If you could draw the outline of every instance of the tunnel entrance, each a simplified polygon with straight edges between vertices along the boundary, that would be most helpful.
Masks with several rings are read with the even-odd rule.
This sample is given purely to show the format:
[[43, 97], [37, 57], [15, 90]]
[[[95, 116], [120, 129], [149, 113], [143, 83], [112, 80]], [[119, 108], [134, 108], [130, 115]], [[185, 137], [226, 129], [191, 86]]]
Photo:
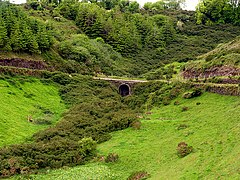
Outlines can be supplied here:
[[119, 86], [119, 92], [121, 96], [126, 96], [130, 95], [130, 89], [129, 85], [125, 84], [123, 84]]

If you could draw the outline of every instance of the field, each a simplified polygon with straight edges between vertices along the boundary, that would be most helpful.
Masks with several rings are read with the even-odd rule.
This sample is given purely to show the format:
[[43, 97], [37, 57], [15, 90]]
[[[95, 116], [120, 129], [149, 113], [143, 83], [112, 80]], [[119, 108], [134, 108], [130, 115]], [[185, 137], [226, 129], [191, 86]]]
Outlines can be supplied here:
[[66, 108], [59, 95], [57, 86], [49, 84], [43, 84], [39, 79], [29, 78], [8, 78], [0, 78], [0, 107], [1, 105], [0, 112], [1, 115], [0, 120], [0, 147], [6, 145], [20, 143], [30, 140], [32, 134], [40, 130], [45, 128], [51, 124], [53, 124], [60, 119], [61, 115], [65, 110]]
[[[239, 142], [240, 134], [240, 124], [239, 120], [240, 114], [240, 97], [222, 96], [205, 92], [202, 96], [187, 100], [180, 97], [177, 100], [179, 105], [174, 105], [174, 102], [167, 106], [159, 107], [152, 110], [150, 115], [144, 115], [142, 122], [142, 126], [140, 130], [135, 130], [131, 128], [113, 133], [111, 140], [101, 144], [98, 147], [98, 153], [105, 156], [109, 153], [117, 153], [120, 157], [118, 162], [114, 163], [96, 162], [72, 168], [67, 168], [47, 171], [42, 174], [34, 175], [30, 176], [35, 179], [120, 179], [118, 180], [126, 179], [132, 172], [139, 171], [146, 171], [151, 175], [150, 179], [212, 179], [237, 179], [240, 175], [240, 146]], [[183, 141], [193, 147], [193, 152], [184, 158], [179, 158], [176, 153], [177, 144]]]

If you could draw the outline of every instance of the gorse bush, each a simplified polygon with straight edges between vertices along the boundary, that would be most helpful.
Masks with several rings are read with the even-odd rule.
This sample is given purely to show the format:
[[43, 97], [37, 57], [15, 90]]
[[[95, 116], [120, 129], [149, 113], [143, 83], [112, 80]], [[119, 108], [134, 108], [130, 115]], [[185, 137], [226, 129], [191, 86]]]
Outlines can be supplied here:
[[105, 160], [105, 162], [110, 163], [116, 162], [120, 159], [119, 158], [118, 154], [114, 153], [109, 153]]
[[202, 90], [197, 88], [194, 88], [191, 92], [187, 92], [183, 94], [183, 98], [188, 99], [189, 99], [203, 95], [202, 94]]
[[58, 168], [64, 166], [69, 166], [82, 164], [91, 159], [96, 155], [96, 144], [111, 139], [110, 132], [122, 129], [129, 127], [132, 122], [136, 120], [136, 113], [121, 102], [121, 98], [116, 89], [106, 82], [91, 79], [90, 77], [80, 76], [78, 75], [67, 78], [63, 82], [64, 74], [56, 74], [48, 77], [47, 81], [49, 84], [49, 79], [60, 83], [59, 86], [62, 87], [60, 93], [64, 101], [71, 107], [68, 112], [65, 113], [61, 121], [56, 124], [56, 125], [41, 131], [33, 135], [33, 142], [28, 144], [14, 145], [0, 149], [0, 177], [7, 177], [15, 174], [26, 173], [42, 168]]
[[147, 82], [149, 83], [144, 83], [138, 84], [133, 88], [134, 94], [131, 96], [123, 100], [132, 108], [138, 108], [138, 110], [147, 110], [153, 106], [167, 105], [171, 103], [171, 101], [187, 90], [188, 90], [192, 87], [190, 85], [179, 83], [171, 83], [171, 84], [163, 82]]
[[48, 167], [53, 168], [57, 168], [61, 167], [65, 165], [82, 164], [89, 158], [93, 156], [96, 147], [94, 143], [90, 140], [86, 141], [84, 139], [78, 142], [74, 141], [64, 138], [60, 137], [56, 137], [55, 139], [50, 141], [46, 143], [41, 142], [28, 144], [9, 146], [11, 147], [2, 148], [0, 151], [0, 157], [1, 163], [0, 167], [1, 171], [1, 176], [7, 176], [22, 173], [20, 172], [27, 168], [31, 171], [36, 169]]

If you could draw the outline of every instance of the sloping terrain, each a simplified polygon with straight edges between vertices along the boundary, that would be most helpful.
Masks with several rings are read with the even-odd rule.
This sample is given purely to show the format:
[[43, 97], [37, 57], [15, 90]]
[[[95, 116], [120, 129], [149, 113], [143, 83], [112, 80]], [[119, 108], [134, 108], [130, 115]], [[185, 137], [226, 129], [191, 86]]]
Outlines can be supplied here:
[[[126, 179], [132, 172], [141, 171], [146, 171], [152, 176], [148, 179], [155, 179], [157, 180], [164, 179], [193, 179], [203, 178], [210, 179], [236, 179], [240, 176], [239, 161], [240, 146], [238, 142], [240, 137], [240, 128], [239, 124], [240, 110], [240, 97], [223, 96], [209, 93], [204, 93], [202, 96], [187, 100], [180, 97], [177, 100], [179, 104], [172, 102], [170, 105], [152, 109], [152, 114], [144, 116], [140, 130], [135, 130], [131, 128], [113, 133], [112, 139], [99, 145], [98, 152], [100, 156], [115, 153], [119, 155], [119, 161], [112, 163], [99, 162], [69, 169], [54, 170], [42, 175], [32, 176], [35, 179], [73, 179], [78, 175], [83, 179]], [[184, 158], [177, 157], [177, 145], [181, 142], [185, 142], [193, 147], [193, 152]], [[188, 107], [186, 111], [181, 110], [185, 107]]]
[[0, 147], [5, 145], [14, 144], [18, 144], [24, 142], [28, 139], [30, 139], [33, 134], [38, 131], [47, 128], [50, 124], [55, 124], [57, 120], [59, 120], [62, 114], [66, 109], [66, 108], [60, 97], [57, 86], [52, 84], [43, 84], [39, 79], [22, 77], [15, 78], [11, 77], [1, 77], [0, 82], [0, 91], [1, 95], [0, 100], [0, 115], [1, 113], [0, 122]]
[[[182, 73], [183, 77], [188, 79], [201, 78], [212, 78], [212, 82], [213, 81], [221, 83], [232, 83], [239, 84], [240, 82], [240, 38], [238, 37], [234, 39], [234, 40], [224, 44], [220, 44], [218, 47], [211, 51], [198, 57], [198, 61], [195, 61], [189, 62], [182, 68], [183, 72]], [[217, 77], [222, 77], [218, 79], [217, 78]]]
[[[20, 178], [53, 179], [126, 179], [132, 172], [145, 171], [154, 179], [232, 179], [238, 178], [240, 174], [239, 165], [239, 117], [240, 108], [239, 100], [240, 69], [239, 50], [240, 39], [235, 37], [240, 35], [240, 27], [228, 24], [211, 25], [213, 26], [196, 25], [193, 12], [177, 10], [150, 11], [137, 8], [135, 12], [127, 10], [131, 3], [118, 7], [107, 8], [97, 3], [65, 1], [54, 4], [43, 1], [39, 1], [17, 6], [4, 2], [0, 2], [0, 80], [0, 106], [0, 177], [6, 178], [21, 173]], [[92, 79], [93, 75], [100, 77], [108, 76], [143, 77], [149, 80], [162, 80], [143, 83], [134, 87], [132, 96], [120, 97], [117, 87], [99, 79]], [[192, 152], [185, 157], [179, 157], [176, 150], [179, 143], [192, 145]], [[105, 163], [108, 153], [116, 153], [121, 158], [115, 163]], [[212, 94], [205, 91], [234, 95], [235, 97]], [[136, 125], [140, 126], [142, 122], [142, 127], [138, 130], [127, 127]], [[59, 170], [44, 170], [44, 169], [64, 168]], [[70, 109], [65, 114], [66, 107]], [[86, 166], [76, 166], [86, 163]]]

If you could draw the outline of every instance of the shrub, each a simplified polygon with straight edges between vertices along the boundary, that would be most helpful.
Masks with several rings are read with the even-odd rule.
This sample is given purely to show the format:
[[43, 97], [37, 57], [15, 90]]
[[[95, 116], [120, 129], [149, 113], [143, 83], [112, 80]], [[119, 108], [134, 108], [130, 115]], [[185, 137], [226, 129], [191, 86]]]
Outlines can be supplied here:
[[[96, 155], [96, 142], [98, 143], [111, 139], [110, 132], [122, 129], [129, 127], [132, 122], [136, 121], [136, 113], [125, 105], [120, 101], [121, 97], [108, 83], [100, 81], [91, 80], [89, 77], [72, 74], [72, 77], [62, 73], [55, 73], [49, 78], [60, 84], [61, 90], [60, 94], [65, 102], [66, 103], [72, 106], [69, 111], [64, 114], [62, 119], [54, 126], [52, 126], [33, 135], [33, 142], [27, 144], [15, 145], [3, 148], [0, 148], [0, 178], [17, 174], [27, 174], [42, 168], [58, 168], [64, 166], [72, 166], [82, 164], [91, 159]], [[44, 124], [48, 123], [53, 113], [48, 109], [42, 106], [36, 105], [36, 108], [43, 114], [42, 117], [32, 121], [33, 123]], [[110, 154], [106, 162], [112, 162], [117, 161], [118, 155], [114, 154]]]
[[188, 99], [189, 99], [200, 96], [202, 93], [201, 89], [194, 89], [193, 91], [184, 93], [183, 96], [183, 98]]
[[179, 101], [175, 101], [174, 104], [175, 105], [179, 105], [181, 103]]
[[91, 156], [95, 155], [96, 145], [97, 144], [96, 141], [94, 141], [91, 137], [89, 138], [84, 138], [79, 141], [78, 142], [79, 148], [79, 152], [85, 156]]
[[116, 162], [120, 159], [119, 158], [118, 154], [114, 153], [109, 153], [105, 160], [105, 162], [109, 163], [109, 162], [113, 163], [111, 162]]
[[136, 130], [139, 130], [141, 127], [141, 123], [142, 125], [141, 121], [135, 121], [131, 123], [131, 127]]
[[129, 180], [139, 180], [148, 179], [146, 178], [150, 177], [150, 173], [149, 175], [146, 171], [136, 171], [138, 172], [134, 172], [126, 179]]
[[189, 154], [193, 151], [193, 147], [191, 146], [190, 146], [184, 142], [180, 142], [177, 147], [177, 155], [182, 158], [183, 157], [187, 156]]
[[43, 124], [48, 125], [52, 124], [51, 119], [50, 119], [47, 117], [39, 117], [41, 118], [34, 119], [33, 122], [35, 124], [40, 124], [38, 125]]
[[189, 107], [184, 106], [183, 108], [182, 106], [182, 112], [189, 110]]

